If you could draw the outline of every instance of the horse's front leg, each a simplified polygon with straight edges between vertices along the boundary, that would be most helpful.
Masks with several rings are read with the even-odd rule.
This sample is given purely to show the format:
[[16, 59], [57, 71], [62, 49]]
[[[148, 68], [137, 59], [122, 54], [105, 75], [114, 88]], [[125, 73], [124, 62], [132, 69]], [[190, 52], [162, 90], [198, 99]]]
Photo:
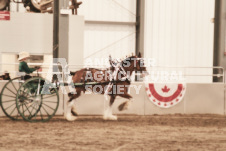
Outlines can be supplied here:
[[119, 111], [127, 110], [132, 102], [133, 101], [132, 96], [127, 93], [123, 93], [125, 94], [118, 95], [124, 98], [128, 99], [130, 99], [126, 101], [119, 105], [118, 108]]
[[117, 120], [117, 116], [113, 115], [112, 112], [112, 107], [116, 97], [115, 95], [112, 95], [110, 99], [109, 105], [105, 111], [104, 114], [103, 119], [106, 120]]

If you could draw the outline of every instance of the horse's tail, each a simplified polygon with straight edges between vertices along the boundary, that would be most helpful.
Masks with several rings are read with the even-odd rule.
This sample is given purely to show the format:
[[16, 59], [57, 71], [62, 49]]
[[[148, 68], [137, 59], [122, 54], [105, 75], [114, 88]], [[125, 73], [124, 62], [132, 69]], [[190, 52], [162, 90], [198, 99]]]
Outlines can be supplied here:
[[75, 72], [71, 72], [70, 70], [70, 75], [74, 76], [75, 75], [77, 71]]

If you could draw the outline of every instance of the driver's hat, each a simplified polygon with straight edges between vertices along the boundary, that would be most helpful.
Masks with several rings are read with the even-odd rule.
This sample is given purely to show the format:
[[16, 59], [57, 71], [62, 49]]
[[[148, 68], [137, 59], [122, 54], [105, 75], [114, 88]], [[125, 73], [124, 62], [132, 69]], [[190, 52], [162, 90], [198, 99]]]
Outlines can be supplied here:
[[30, 54], [28, 52], [22, 51], [24, 52], [20, 52], [19, 55], [18, 61], [21, 61], [22, 59], [30, 57]]

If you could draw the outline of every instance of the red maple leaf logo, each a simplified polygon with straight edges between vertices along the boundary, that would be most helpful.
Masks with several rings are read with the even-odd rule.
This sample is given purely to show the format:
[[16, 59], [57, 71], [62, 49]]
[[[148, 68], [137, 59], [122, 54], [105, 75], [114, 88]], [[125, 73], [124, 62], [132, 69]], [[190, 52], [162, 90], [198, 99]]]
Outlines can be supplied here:
[[163, 87], [162, 90], [164, 93], [168, 93], [170, 90], [170, 88], [169, 88], [165, 85], [164, 89]]

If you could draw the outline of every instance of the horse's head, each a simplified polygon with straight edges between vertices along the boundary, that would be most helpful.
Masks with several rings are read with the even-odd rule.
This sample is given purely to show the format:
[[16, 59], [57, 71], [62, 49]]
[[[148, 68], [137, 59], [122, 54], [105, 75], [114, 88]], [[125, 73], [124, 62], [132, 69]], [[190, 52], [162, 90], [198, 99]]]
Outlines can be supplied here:
[[135, 71], [146, 72], [147, 71], [144, 63], [144, 59], [141, 57], [141, 53], [139, 53], [136, 59]]
[[143, 74], [145, 73], [146, 75], [147, 71], [146, 68], [144, 64], [144, 61], [141, 56], [141, 54], [140, 52], [138, 56], [133, 56], [129, 57], [122, 61], [122, 65], [126, 71], [131, 71], [131, 72], [135, 71], [142, 72]]

